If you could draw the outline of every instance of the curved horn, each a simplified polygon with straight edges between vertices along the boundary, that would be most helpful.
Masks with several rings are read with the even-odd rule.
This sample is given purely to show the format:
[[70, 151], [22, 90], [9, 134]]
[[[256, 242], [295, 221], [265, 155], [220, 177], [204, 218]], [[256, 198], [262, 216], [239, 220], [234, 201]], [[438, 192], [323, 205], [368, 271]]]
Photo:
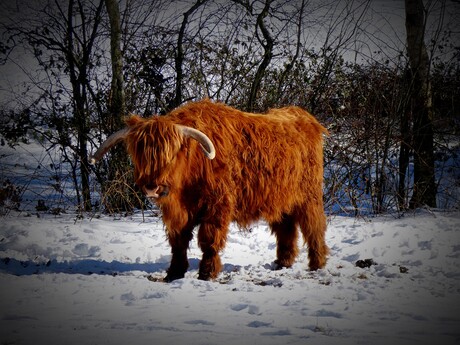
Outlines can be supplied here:
[[89, 162], [94, 165], [97, 162], [104, 156], [104, 154], [110, 150], [110, 148], [117, 144], [119, 142], [125, 139], [129, 131], [129, 128], [125, 128], [116, 132], [107, 138], [101, 145], [94, 154], [89, 157]]
[[180, 125], [176, 125], [179, 130], [187, 137], [191, 137], [199, 142], [207, 158], [211, 160], [214, 158], [216, 153], [215, 148], [211, 140], [202, 132], [196, 129], [189, 127]]

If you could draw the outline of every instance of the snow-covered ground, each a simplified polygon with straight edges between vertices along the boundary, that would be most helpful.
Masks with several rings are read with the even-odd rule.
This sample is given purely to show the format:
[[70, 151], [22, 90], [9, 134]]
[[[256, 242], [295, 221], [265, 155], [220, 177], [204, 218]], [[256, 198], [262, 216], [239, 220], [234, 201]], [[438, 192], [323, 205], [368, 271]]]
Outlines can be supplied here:
[[[227, 246], [222, 255], [224, 269], [217, 281], [204, 282], [196, 279], [200, 254], [194, 239], [189, 253], [190, 269], [185, 278], [168, 284], [159, 282], [169, 264], [170, 252], [160, 218], [152, 216], [115, 219], [106, 217], [78, 220], [70, 214], [56, 216], [44, 214], [40, 216], [14, 213], [0, 219], [0, 344], [314, 344], [460, 344], [460, 212], [424, 211], [407, 214], [397, 219], [391, 216], [362, 219], [335, 216], [329, 220], [327, 241], [331, 249], [331, 255], [326, 268], [317, 272], [308, 272], [305, 249], [291, 269], [272, 271], [271, 264], [275, 257], [275, 240], [264, 223], [257, 224], [247, 233], [232, 227]], [[374, 264], [363, 269], [355, 265], [357, 260], [373, 259]]]

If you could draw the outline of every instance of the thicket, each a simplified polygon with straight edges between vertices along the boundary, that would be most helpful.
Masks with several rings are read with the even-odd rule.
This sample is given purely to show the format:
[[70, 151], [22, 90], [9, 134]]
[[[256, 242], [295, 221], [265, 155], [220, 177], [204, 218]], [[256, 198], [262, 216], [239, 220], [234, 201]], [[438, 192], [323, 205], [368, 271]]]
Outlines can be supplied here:
[[[391, 211], [402, 212], [408, 208], [413, 190], [413, 138], [411, 131], [415, 109], [410, 97], [412, 79], [407, 58], [403, 50], [392, 52], [374, 51], [366, 57], [354, 48], [360, 40], [376, 38], [366, 31], [365, 15], [370, 11], [370, 2], [258, 1], [221, 1], [201, 0], [186, 2], [138, 0], [120, 4], [123, 110], [147, 116], [160, 115], [187, 101], [207, 97], [249, 111], [263, 112], [269, 108], [295, 104], [307, 109], [325, 124], [330, 133], [325, 146], [325, 203], [328, 211], [358, 215]], [[0, 205], [2, 214], [15, 207], [60, 212], [76, 206], [79, 211], [122, 213], [149, 206], [133, 184], [132, 171], [121, 146], [94, 168], [86, 163], [88, 156], [105, 137], [122, 126], [121, 117], [114, 110], [115, 91], [113, 61], [109, 44], [113, 30], [107, 12], [109, 0], [40, 1], [2, 24], [4, 42], [0, 46], [2, 63], [16, 59], [18, 50], [24, 49], [33, 62], [26, 89], [18, 92], [14, 105], [6, 104], [0, 109], [2, 146], [19, 148], [21, 142], [33, 142], [42, 146], [46, 155], [36, 159], [34, 166], [20, 167], [11, 161], [12, 150], [2, 154]], [[459, 48], [452, 41], [450, 31], [440, 32], [430, 46], [433, 58], [431, 62], [432, 118], [435, 134], [437, 201], [439, 207], [458, 208], [460, 187], [459, 164], [460, 73]], [[435, 59], [434, 51], [442, 49], [451, 53], [449, 58]]]

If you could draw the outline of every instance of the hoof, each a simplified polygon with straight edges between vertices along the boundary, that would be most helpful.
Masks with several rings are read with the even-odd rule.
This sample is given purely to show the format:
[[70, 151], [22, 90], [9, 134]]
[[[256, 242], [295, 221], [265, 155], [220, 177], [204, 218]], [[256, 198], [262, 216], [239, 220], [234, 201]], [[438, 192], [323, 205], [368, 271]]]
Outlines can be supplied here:
[[184, 278], [184, 274], [171, 274], [169, 272], [163, 280], [164, 282], [169, 283], [175, 280]]
[[277, 259], [277, 260], [274, 261], [272, 265], [272, 270], [277, 271], [275, 270], [280, 270], [284, 268], [289, 268], [293, 265], [287, 264], [286, 264]]
[[209, 273], [202, 273], [200, 272], [198, 276], [199, 281], [200, 280], [207, 281], [211, 280], [211, 277]]

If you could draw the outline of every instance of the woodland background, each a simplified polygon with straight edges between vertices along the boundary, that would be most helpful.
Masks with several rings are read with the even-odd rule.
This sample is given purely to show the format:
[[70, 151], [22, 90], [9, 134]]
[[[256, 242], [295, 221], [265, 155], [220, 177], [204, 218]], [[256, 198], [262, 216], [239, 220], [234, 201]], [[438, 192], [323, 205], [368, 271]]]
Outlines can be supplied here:
[[[102, 163], [90, 167], [88, 157], [105, 137], [123, 126], [123, 117], [132, 112], [146, 116], [161, 115], [186, 102], [207, 97], [247, 111], [262, 112], [270, 108], [296, 104], [313, 113], [330, 131], [325, 148], [325, 204], [328, 212], [361, 215], [396, 212], [423, 206], [456, 209], [460, 207], [460, 140], [460, 51], [458, 18], [460, 2], [452, 0], [361, 1], [303, 0], [198, 0], [194, 1], [148, 0], [41, 0], [37, 1], [10, 0], [0, 3], [1, 20], [0, 65], [2, 75], [0, 91], [0, 132], [1, 136], [0, 197], [1, 214], [6, 214], [13, 209], [32, 209], [57, 213], [76, 208], [80, 214], [98, 212], [125, 214], [135, 209], [149, 207], [133, 183], [129, 161], [122, 145], [112, 151]], [[15, 150], [32, 144], [41, 146], [45, 155], [36, 159], [36, 165], [24, 167], [12, 162]]]

